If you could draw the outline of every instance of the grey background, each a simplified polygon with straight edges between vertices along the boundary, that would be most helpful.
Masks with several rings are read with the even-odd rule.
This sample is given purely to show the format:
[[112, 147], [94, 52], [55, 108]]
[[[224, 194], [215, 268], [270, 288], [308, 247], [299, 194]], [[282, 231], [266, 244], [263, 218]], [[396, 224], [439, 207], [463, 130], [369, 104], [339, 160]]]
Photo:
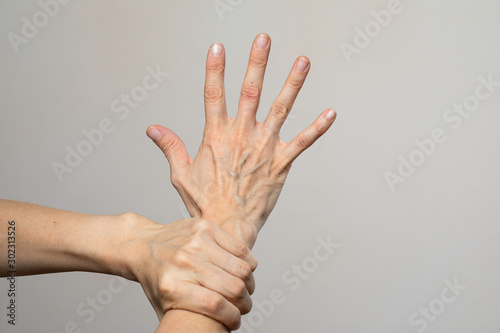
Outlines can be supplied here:
[[[23, 16], [31, 20], [41, 6], [36, 2], [0, 1], [0, 197], [86, 213], [105, 214], [133, 211], [163, 224], [185, 217], [179, 197], [169, 182], [167, 161], [144, 133], [148, 125], [159, 123], [175, 130], [184, 140], [191, 154], [196, 153], [203, 127], [203, 89], [205, 57], [211, 42], [223, 42], [227, 55], [226, 85], [230, 115], [234, 115], [252, 40], [258, 33], [267, 32], [273, 40], [259, 116], [262, 121], [297, 56], [306, 54], [312, 61], [312, 69], [281, 136], [289, 141], [327, 107], [335, 107], [339, 116], [331, 131], [295, 162], [277, 206], [260, 235], [254, 250], [258, 259], [256, 303], [268, 300], [271, 291], [279, 288], [287, 299], [268, 316], [255, 314], [249, 332], [416, 332], [423, 327], [409, 324], [409, 316], [439, 299], [447, 279], [468, 287], [422, 332], [499, 332], [499, 284], [499, 168], [498, 131], [500, 91], [493, 93], [456, 131], [442, 118], [446, 110], [474, 93], [480, 75], [500, 80], [499, 1], [488, 0], [400, 0], [403, 10], [349, 63], [340, 48], [342, 42], [353, 44], [355, 26], [362, 28], [373, 19], [369, 11], [386, 9], [388, 1], [232, 1], [231, 10], [219, 16], [212, 1], [70, 1], [16, 53], [7, 37], [10, 32], [21, 34]], [[131, 283], [88, 324], [75, 312], [78, 305], [107, 287], [110, 276], [82, 273], [70, 273], [18, 278], [18, 308], [16, 328], [6, 324], [6, 281], [0, 290], [0, 331], [5, 332], [63, 332], [67, 322], [75, 321], [84, 332], [153, 332], [158, 321], [139, 285]], [[103, 117], [111, 119], [116, 128], [60, 183], [51, 166], [54, 161], [64, 163], [67, 145], [74, 147], [83, 139], [82, 130], [96, 128]], [[397, 172], [398, 156], [408, 157], [416, 148], [414, 140], [428, 138], [434, 128], [441, 127], [449, 138], [392, 192], [383, 176], [386, 171]], [[147, 68], [158, 66], [170, 75], [123, 121], [110, 109], [111, 102], [141, 83]], [[314, 253], [318, 238], [328, 236], [340, 246], [293, 291], [282, 275]]]

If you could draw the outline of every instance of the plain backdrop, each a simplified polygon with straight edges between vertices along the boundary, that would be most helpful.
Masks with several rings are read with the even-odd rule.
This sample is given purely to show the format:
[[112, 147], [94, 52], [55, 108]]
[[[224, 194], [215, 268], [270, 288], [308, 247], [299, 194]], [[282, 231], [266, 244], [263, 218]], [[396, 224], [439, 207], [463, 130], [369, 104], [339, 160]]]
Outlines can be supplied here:
[[[186, 217], [182, 202], [170, 182], [167, 161], [145, 134], [147, 126], [157, 123], [171, 128], [183, 138], [191, 155], [196, 153], [204, 127], [203, 90], [206, 53], [213, 42], [224, 43], [227, 55], [226, 84], [229, 115], [234, 116], [253, 38], [264, 31], [272, 37], [272, 46], [258, 118], [262, 122], [296, 58], [302, 54], [311, 58], [311, 72], [280, 135], [287, 142], [330, 106], [339, 113], [332, 129], [295, 162], [276, 207], [259, 236], [253, 251], [259, 260], [254, 307], [241, 332], [327, 332], [331, 333], [498, 332], [500, 304], [499, 149], [500, 87], [479, 88], [483, 100], [474, 97], [481, 78], [500, 81], [500, 2], [492, 0], [401, 0], [398, 7], [394, 0], [272, 1], [255, 0], [185, 1], [75, 1], [48, 8], [49, 0], [22, 2], [0, 0], [0, 197], [92, 214], [112, 214], [132, 211], [164, 224]], [[7, 281], [0, 281], [0, 332], [73, 332], [71, 321], [83, 332], [153, 332], [158, 321], [139, 284], [131, 283], [110, 299], [107, 290], [111, 276], [86, 273], [70, 273], [18, 278], [17, 326], [7, 325]], [[103, 119], [109, 119], [114, 129], [97, 145], [85, 146], [83, 131], [95, 130]], [[79, 148], [88, 154], [58, 180], [53, 163], [66, 164], [67, 149]], [[143, 77], [156, 68], [166, 73], [158, 87], [140, 96]], [[92, 320], [76, 312], [90, 298], [98, 297], [105, 303]], [[123, 94], [135, 93], [141, 100], [128, 114], [115, 111]], [[330, 253], [314, 257], [320, 238], [339, 245]], [[447, 141], [431, 144], [428, 140], [438, 127]], [[451, 109], [465, 102], [472, 111], [460, 116]], [[388, 172], [399, 178], [392, 191], [386, 178]], [[383, 15], [390, 5], [398, 11], [389, 18]], [[279, 304], [270, 305], [272, 293], [281, 295]], [[417, 167], [399, 166], [411, 157]], [[426, 155], [414, 141], [427, 142]], [[24, 26], [37, 21], [36, 32]], [[448, 284], [459, 284], [463, 290], [451, 290]], [[46, 6], [52, 15], [40, 13]]]

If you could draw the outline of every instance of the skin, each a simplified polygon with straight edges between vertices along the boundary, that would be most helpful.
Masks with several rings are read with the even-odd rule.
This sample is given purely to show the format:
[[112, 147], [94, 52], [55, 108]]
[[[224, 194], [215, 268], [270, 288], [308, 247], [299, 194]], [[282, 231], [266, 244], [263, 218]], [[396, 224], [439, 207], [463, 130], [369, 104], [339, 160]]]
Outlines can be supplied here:
[[[183, 219], [166, 225], [156, 223], [140, 215], [129, 213], [117, 215], [88, 215], [14, 201], [0, 200], [0, 253], [4, 259], [15, 250], [15, 261], [0, 260], [0, 276], [9, 276], [7, 271], [16, 270], [18, 276], [48, 273], [75, 271], [85, 271], [117, 275], [140, 283], [160, 320], [169, 309], [184, 309], [211, 318], [233, 328], [239, 325], [241, 314], [249, 312], [252, 304], [250, 297], [255, 287], [252, 271], [256, 268], [257, 261], [248, 248], [214, 223], [198, 218]], [[214, 303], [219, 306], [215, 310]]]
[[[303, 56], [297, 58], [281, 91], [272, 105], [265, 121], [260, 123], [256, 119], [271, 42], [269, 35], [259, 34], [253, 42], [247, 70], [241, 90], [236, 119], [227, 115], [224, 85], [225, 52], [222, 44], [212, 44], [207, 56], [205, 89], [205, 125], [203, 139], [197, 154], [194, 159], [189, 156], [181, 139], [171, 130], [159, 125], [150, 126], [146, 132], [164, 153], [170, 165], [170, 174], [172, 183], [181, 196], [191, 216], [207, 219], [215, 222], [250, 248], [275, 205], [293, 161], [327, 131], [335, 120], [336, 114], [333, 109], [327, 109], [307, 128], [286, 144], [280, 139], [279, 132], [289, 113], [310, 69], [310, 60]], [[207, 317], [185, 311], [171, 310], [166, 314], [156, 332], [227, 332], [231, 329]]]

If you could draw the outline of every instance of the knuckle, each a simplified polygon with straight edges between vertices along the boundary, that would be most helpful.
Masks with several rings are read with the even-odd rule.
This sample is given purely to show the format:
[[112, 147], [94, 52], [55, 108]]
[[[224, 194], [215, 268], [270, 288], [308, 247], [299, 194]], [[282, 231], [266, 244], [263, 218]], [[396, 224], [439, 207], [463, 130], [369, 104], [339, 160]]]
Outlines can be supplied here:
[[252, 269], [250, 264], [245, 261], [244, 261], [237, 263], [237, 267], [236, 269], [238, 273], [241, 278], [245, 279], [249, 278], [252, 273]]
[[258, 260], [254, 257], [252, 257], [250, 267], [252, 272], [254, 272], [258, 266]]
[[[273, 146], [273, 145], [275, 141], [278, 137], [278, 132], [274, 129], [270, 127], [263, 127], [260, 132], [258, 137], [255, 141], [256, 146], [259, 147], [268, 147]], [[245, 224], [244, 228], [245, 232], [252, 234], [253, 232], [252, 228], [249, 224]]]
[[289, 111], [289, 109], [287, 105], [285, 103], [281, 102], [277, 102], [272, 105], [271, 110], [272, 114], [277, 118], [285, 118], [287, 115]]
[[206, 294], [208, 295], [204, 295], [201, 299], [201, 305], [206, 312], [211, 313], [218, 313], [222, 310], [223, 304], [223, 297], [218, 294]]
[[210, 128], [206, 128], [204, 132], [204, 141], [210, 146], [222, 146], [224, 143], [224, 139], [221, 133], [217, 128], [211, 127]]
[[195, 234], [195, 236], [190, 239], [188, 243], [188, 248], [192, 251], [190, 252], [198, 253], [203, 251], [203, 242], [200, 236], [197, 235], [199, 234]]
[[207, 64], [207, 72], [211, 73], [209, 74], [221, 75], [224, 73], [225, 67], [224, 63], [219, 61], [212, 61]]
[[262, 56], [254, 56], [249, 59], [249, 63], [250, 67], [252, 67], [256, 69], [263, 69], [265, 68], [267, 64], [267, 60], [266, 57]]
[[248, 279], [252, 273], [252, 266], [247, 262], [243, 260], [238, 260], [234, 265], [234, 270], [238, 277], [244, 280]]
[[302, 134], [298, 136], [296, 140], [296, 145], [300, 150], [304, 150], [308, 148], [310, 145], [310, 141], [308, 137], [306, 135]]
[[251, 263], [252, 272], [255, 271], [259, 264], [258, 260], [253, 254], [252, 252], [252, 265]]
[[247, 83], [245, 84], [244, 84], [241, 90], [241, 98], [247, 101], [253, 102], [258, 101], [259, 98], [261, 93], [261, 89], [260, 87], [253, 84]]
[[178, 291], [175, 285], [168, 275], [165, 274], [160, 277], [158, 284], [158, 288], [159, 290], [162, 295], [168, 295], [170, 299], [171, 298], [176, 298]]
[[295, 78], [291, 77], [293, 78], [289, 78], [287, 84], [288, 86], [294, 89], [299, 89], [303, 86], [304, 80], [299, 79]]
[[242, 243], [238, 241], [238, 242], [235, 243], [235, 255], [238, 257], [243, 257], [247, 254], [248, 250], [248, 248]]
[[223, 89], [220, 87], [216, 85], [206, 86], [204, 96], [205, 102], [212, 104], [220, 104], [223, 102], [224, 94]]
[[190, 256], [183, 250], [178, 249], [180, 250], [176, 250], [173, 256], [173, 262], [174, 262], [176, 266], [183, 268], [188, 268], [192, 266], [192, 261], [190, 260]]
[[170, 153], [174, 153], [178, 151], [182, 148], [182, 142], [179, 140], [174, 140], [170, 139], [172, 140], [167, 140], [162, 143], [161, 149], [167, 154], [167, 159], [170, 155]]
[[165, 314], [169, 310], [176, 307], [176, 305], [180, 303], [185, 298], [187, 294], [187, 290], [181, 283], [177, 283], [172, 280], [168, 278], [163, 278], [164, 282], [158, 285], [159, 290], [162, 301], [161, 307]]
[[241, 280], [240, 279], [234, 278], [231, 282], [228, 287], [229, 291], [232, 296], [232, 298], [238, 299], [243, 297], [245, 293], [246, 289], [246, 287], [245, 283]]
[[320, 123], [314, 125], [315, 132], [316, 131], [320, 136], [322, 135], [327, 131], [327, 127], [322, 124], [318, 124]]

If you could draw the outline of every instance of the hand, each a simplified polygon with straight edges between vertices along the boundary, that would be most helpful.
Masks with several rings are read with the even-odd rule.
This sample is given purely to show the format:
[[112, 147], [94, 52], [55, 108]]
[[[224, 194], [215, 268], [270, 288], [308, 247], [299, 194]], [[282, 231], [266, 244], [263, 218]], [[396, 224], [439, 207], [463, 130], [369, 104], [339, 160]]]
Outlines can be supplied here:
[[165, 225], [158, 224], [136, 214], [128, 214], [128, 221], [132, 234], [125, 243], [120, 244], [122, 257], [128, 258], [127, 269], [132, 275], [127, 277], [140, 282], [160, 320], [169, 309], [183, 309], [205, 315], [218, 321], [232, 329], [239, 328], [241, 315], [249, 312], [252, 306], [251, 295], [255, 287], [252, 271], [256, 268], [257, 262], [250, 250], [214, 223], [204, 220], [194, 218], [181, 220]]
[[[4, 221], [0, 233], [0, 252], [7, 257], [9, 237], [17, 236], [19, 250], [14, 264], [18, 275], [24, 275], [76, 271], [84, 271], [117, 275], [140, 282], [159, 318], [170, 309], [178, 309], [169, 313], [187, 312], [209, 321], [221, 322], [231, 328], [239, 326], [241, 313], [247, 313], [252, 306], [249, 294], [253, 293], [255, 286], [252, 272], [258, 263], [249, 249], [214, 223], [199, 219], [184, 219], [163, 226], [139, 215], [131, 213], [116, 215], [89, 215], [30, 204], [0, 199], [0, 220]], [[1, 276], [9, 276], [9, 261], [0, 262]], [[179, 320], [175, 320], [176, 325], [185, 324]]]
[[171, 181], [181, 196], [191, 216], [204, 218], [218, 223], [245, 242], [247, 246], [252, 247], [257, 233], [263, 225], [274, 207], [293, 161], [329, 129], [336, 117], [335, 111], [331, 109], [324, 111], [314, 123], [288, 143], [283, 142], [278, 135], [304, 82], [310, 67], [310, 60], [302, 56], [297, 59], [281, 91], [271, 107], [266, 120], [262, 123], [257, 122], [256, 118], [270, 46], [270, 37], [262, 33], [254, 41], [246, 74], [242, 87], [236, 119], [230, 118], [226, 111], [224, 84], [225, 52], [221, 44], [213, 44], [207, 58], [205, 89], [205, 115], [206, 121], [202, 143], [195, 158], [190, 158], [182, 141], [173, 131], [161, 126], [155, 125], [148, 128], [147, 134], [159, 147], [164, 153], [170, 164]]

